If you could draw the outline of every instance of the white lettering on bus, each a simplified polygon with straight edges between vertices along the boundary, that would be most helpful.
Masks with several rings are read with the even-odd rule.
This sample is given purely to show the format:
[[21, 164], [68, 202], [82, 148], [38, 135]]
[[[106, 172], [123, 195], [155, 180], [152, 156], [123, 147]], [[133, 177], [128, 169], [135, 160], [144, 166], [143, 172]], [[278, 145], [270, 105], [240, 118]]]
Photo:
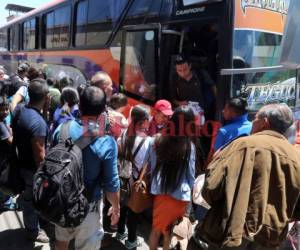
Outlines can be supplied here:
[[270, 83], [264, 84], [247, 84], [245, 91], [248, 92], [248, 104], [251, 105], [251, 103], [268, 103], [278, 101], [286, 101], [295, 99], [295, 85], [293, 84], [283, 84], [279, 82], [278, 82], [274, 84]]
[[287, 4], [286, 0], [241, 0], [241, 6], [244, 13], [245, 14], [247, 6], [248, 7], [257, 8], [262, 9], [269, 10], [277, 12], [281, 14], [287, 15], [288, 11], [288, 2]]
[[204, 12], [205, 11], [205, 7], [200, 7], [202, 8], [195, 8], [191, 9], [181, 10], [176, 11], [176, 16], [182, 15], [195, 14], [200, 12]]

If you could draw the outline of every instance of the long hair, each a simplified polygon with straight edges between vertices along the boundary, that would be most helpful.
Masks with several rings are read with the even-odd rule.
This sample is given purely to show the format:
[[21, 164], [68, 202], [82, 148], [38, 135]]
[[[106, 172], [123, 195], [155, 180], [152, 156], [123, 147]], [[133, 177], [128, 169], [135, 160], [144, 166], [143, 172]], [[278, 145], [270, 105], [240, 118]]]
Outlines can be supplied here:
[[175, 129], [175, 134], [171, 133], [165, 136], [161, 136], [157, 138], [155, 144], [157, 155], [157, 163], [155, 168], [153, 172], [153, 176], [160, 175], [161, 181], [161, 192], [165, 193], [174, 191], [179, 184], [181, 180], [185, 175], [189, 164], [191, 149], [191, 137], [187, 128], [194, 124], [195, 118], [193, 111], [187, 106], [183, 106], [175, 109], [173, 116], [171, 118], [170, 122]]
[[128, 160], [133, 160], [132, 157], [132, 151], [134, 144], [136, 136], [136, 128], [146, 120], [149, 120], [149, 113], [147, 109], [142, 105], [137, 105], [132, 108], [130, 115], [130, 123], [125, 136], [125, 142], [124, 149], [125, 159]]

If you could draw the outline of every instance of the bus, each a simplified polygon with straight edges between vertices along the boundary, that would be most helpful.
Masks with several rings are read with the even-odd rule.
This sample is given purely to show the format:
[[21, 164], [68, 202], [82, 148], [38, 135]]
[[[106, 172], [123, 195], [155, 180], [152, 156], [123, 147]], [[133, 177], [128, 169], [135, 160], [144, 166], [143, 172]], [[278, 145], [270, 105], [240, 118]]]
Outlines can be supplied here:
[[11, 21], [0, 28], [0, 65], [4, 65], [9, 73], [13, 73], [20, 62], [26, 61], [46, 71], [48, 77], [63, 77], [67, 75], [73, 79], [74, 85], [85, 84], [95, 72], [102, 70], [110, 75], [116, 87], [130, 98], [131, 103], [143, 103], [151, 105], [158, 99], [169, 99], [174, 71], [174, 56], [179, 53], [189, 54], [194, 67], [206, 69], [216, 84], [217, 90], [216, 107], [213, 115], [216, 121], [220, 121], [225, 102], [231, 97], [238, 96], [242, 93], [247, 93], [250, 113], [254, 113], [263, 105], [270, 103], [287, 103], [296, 113], [300, 106], [300, 96], [297, 69], [286, 69], [280, 65], [281, 42], [289, 6], [289, 0], [272, 0], [268, 1], [258, 0], [111, 0], [107, 1], [91, 0], [55, 0], [18, 18]]

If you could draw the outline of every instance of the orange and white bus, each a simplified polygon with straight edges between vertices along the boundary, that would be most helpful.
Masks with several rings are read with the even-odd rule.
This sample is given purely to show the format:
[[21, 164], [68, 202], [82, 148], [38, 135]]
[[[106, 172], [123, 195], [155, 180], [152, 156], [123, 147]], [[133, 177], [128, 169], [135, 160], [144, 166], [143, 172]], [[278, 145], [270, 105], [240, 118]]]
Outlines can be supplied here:
[[20, 61], [26, 61], [45, 69], [49, 77], [69, 75], [73, 79], [75, 84], [85, 83], [96, 71], [104, 70], [111, 76], [116, 86], [132, 100], [152, 105], [157, 99], [168, 98], [172, 87], [171, 76], [174, 72], [174, 56], [180, 52], [188, 53], [194, 65], [207, 70], [217, 86], [217, 102], [214, 118], [220, 121], [225, 102], [228, 98], [239, 95], [243, 90], [248, 92], [249, 109], [253, 112], [266, 103], [285, 102], [296, 111], [299, 107], [300, 97], [297, 70], [285, 70], [280, 64], [281, 42], [290, 0], [274, 0], [270, 1], [256, 0], [111, 0], [107, 1], [91, 0], [55, 0], [41, 8], [32, 11], [8, 23], [0, 28], [0, 62], [11, 74]]

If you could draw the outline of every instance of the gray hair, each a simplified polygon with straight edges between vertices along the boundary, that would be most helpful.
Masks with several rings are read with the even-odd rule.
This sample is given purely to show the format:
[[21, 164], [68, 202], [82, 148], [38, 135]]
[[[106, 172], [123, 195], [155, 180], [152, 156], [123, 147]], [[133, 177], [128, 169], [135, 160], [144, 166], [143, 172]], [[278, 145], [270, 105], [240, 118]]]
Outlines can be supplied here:
[[294, 121], [293, 113], [291, 109], [285, 104], [270, 104], [261, 108], [258, 112], [258, 117], [262, 119], [266, 117], [270, 125], [270, 129], [284, 135], [291, 126], [293, 125]]
[[91, 81], [91, 85], [94, 86], [98, 87], [102, 89], [103, 87], [103, 85], [110, 83], [112, 81], [110, 77], [107, 73], [103, 71], [100, 71], [96, 73], [92, 76]]

